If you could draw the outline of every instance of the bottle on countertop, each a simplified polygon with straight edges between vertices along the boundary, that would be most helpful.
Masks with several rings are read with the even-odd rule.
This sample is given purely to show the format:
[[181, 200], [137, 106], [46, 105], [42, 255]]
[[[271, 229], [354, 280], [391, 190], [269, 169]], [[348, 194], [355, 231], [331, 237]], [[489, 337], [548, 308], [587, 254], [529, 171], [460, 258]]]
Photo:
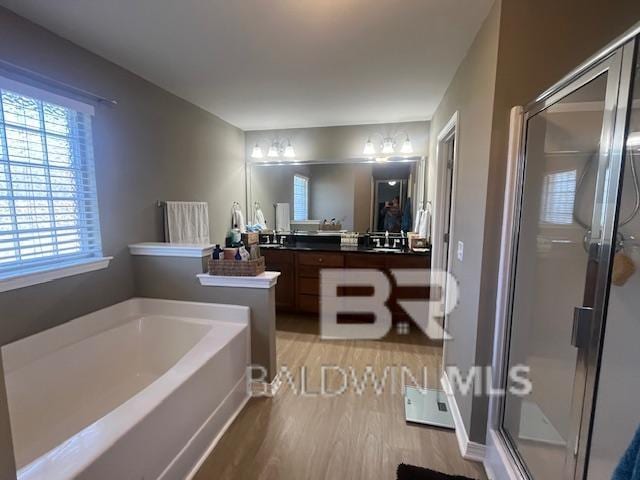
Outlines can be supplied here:
[[224, 258], [224, 253], [222, 249], [220, 248], [220, 244], [216, 244], [214, 251], [213, 249], [212, 258], [214, 260], [223, 260]]
[[241, 230], [239, 229], [237, 224], [234, 224], [234, 228], [231, 231], [232, 243], [233, 245], [237, 245], [241, 240]]
[[241, 243], [239, 249], [238, 247], [238, 252], [241, 258], [239, 258], [243, 261], [248, 261], [250, 258], [250, 254], [246, 249], [243, 243]]
[[240, 249], [239, 247], [236, 251], [235, 256], [235, 260], [237, 261], [241, 261], [242, 259], [241, 252], [240, 254]]

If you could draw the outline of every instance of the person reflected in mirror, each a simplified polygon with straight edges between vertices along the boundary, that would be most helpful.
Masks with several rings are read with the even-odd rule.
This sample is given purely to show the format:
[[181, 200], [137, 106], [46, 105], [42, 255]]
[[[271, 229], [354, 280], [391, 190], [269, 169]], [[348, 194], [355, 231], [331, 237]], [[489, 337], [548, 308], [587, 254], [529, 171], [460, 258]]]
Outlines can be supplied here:
[[400, 205], [400, 199], [397, 195], [391, 202], [385, 202], [384, 206], [381, 212], [384, 219], [384, 230], [395, 233], [399, 233], [401, 228], [402, 212]]

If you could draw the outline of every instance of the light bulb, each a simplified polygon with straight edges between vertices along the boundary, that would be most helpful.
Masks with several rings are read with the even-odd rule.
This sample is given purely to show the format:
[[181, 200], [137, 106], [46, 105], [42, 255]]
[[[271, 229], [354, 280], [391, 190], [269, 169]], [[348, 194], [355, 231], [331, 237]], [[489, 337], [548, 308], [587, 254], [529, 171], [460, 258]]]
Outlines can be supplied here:
[[388, 181], [388, 185], [391, 186], [395, 186], [397, 182], [394, 180], [390, 180], [392, 181]]
[[261, 147], [256, 144], [253, 148], [252, 150], [251, 157], [254, 158], [263, 158], [263, 152], [261, 148]]
[[363, 152], [363, 154], [368, 156], [376, 154], [375, 153], [375, 148], [373, 144], [369, 138], [365, 144]]
[[408, 136], [407, 136], [401, 147], [401, 153], [405, 154], [409, 154], [413, 153], [413, 149], [412, 144]]
[[294, 158], [295, 156], [295, 151], [293, 147], [290, 142], [289, 142], [284, 151], [284, 157], [289, 158]]
[[274, 143], [269, 147], [267, 155], [269, 157], [277, 157], [279, 156], [278, 149], [275, 143]]
[[394, 148], [393, 141], [391, 138], [386, 138], [383, 143], [382, 152], [382, 153], [386, 154], [390, 154], [394, 152]]

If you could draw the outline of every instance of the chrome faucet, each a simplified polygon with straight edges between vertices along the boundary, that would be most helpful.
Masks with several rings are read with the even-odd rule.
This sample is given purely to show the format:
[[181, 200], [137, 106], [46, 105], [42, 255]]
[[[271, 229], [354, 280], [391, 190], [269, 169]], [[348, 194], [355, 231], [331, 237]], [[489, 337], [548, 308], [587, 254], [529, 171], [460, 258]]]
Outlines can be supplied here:
[[385, 231], [385, 242], [384, 246], [385, 248], [389, 248], [390, 244], [389, 243], [389, 230]]

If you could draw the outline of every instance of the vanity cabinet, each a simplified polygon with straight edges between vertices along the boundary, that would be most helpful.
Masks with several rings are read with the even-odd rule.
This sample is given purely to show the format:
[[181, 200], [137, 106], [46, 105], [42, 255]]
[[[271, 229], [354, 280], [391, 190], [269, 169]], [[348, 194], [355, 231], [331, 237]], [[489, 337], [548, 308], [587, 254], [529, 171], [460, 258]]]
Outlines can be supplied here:
[[319, 284], [320, 270], [328, 268], [344, 268], [345, 264], [344, 262], [345, 258], [343, 253], [313, 251], [315, 252], [297, 252], [296, 258], [297, 284], [298, 288], [297, 297], [297, 310], [301, 312], [310, 313], [318, 313], [319, 309]]
[[266, 270], [280, 272], [281, 274], [278, 278], [275, 294], [276, 300], [276, 308], [281, 311], [291, 311], [295, 310], [296, 303], [295, 290], [295, 252], [286, 250], [265, 249], [261, 251], [265, 259]]
[[[401, 269], [424, 269], [430, 267], [430, 257], [422, 255], [370, 253], [362, 252], [342, 252], [302, 251], [282, 249], [273, 250], [263, 249], [267, 269], [281, 272], [276, 289], [276, 304], [279, 311], [292, 311], [311, 314], [317, 314], [319, 310], [320, 282], [320, 270], [328, 268], [361, 268], [383, 271], [391, 281], [392, 291], [386, 306], [393, 312], [394, 321], [407, 320], [407, 315], [397, 302], [401, 299], [426, 299], [430, 295], [426, 287], [397, 287], [390, 270]], [[357, 294], [368, 294], [354, 291], [362, 289], [358, 287], [341, 289], [341, 295]]]

